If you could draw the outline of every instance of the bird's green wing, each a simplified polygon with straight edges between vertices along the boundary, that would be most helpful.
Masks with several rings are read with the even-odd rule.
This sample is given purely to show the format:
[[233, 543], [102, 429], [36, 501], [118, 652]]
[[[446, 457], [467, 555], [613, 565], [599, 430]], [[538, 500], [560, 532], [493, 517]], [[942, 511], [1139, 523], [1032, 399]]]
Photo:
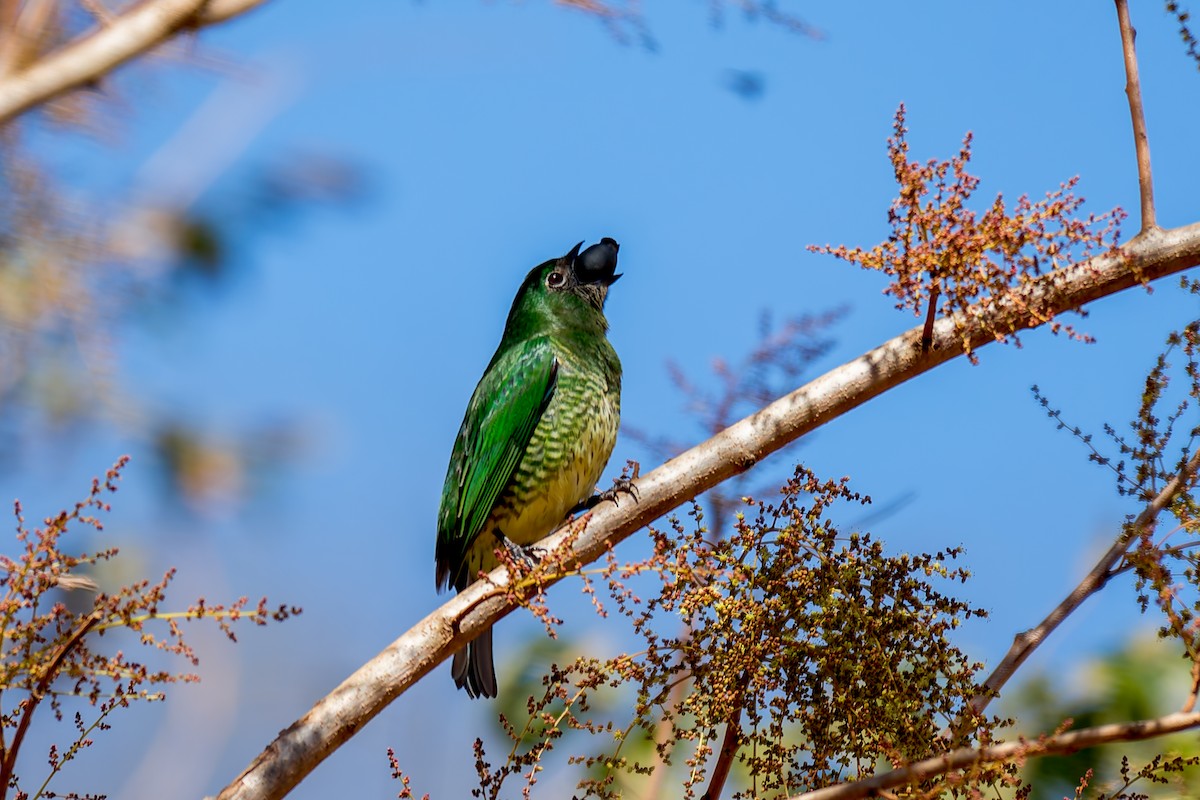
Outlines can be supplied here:
[[489, 366], [471, 398], [454, 446], [441, 500], [436, 553], [438, 586], [466, 584], [466, 576], [461, 574], [468, 550], [483, 527], [500, 494], [512, 476], [556, 388], [558, 365], [548, 339], [543, 337], [525, 342], [498, 355]]

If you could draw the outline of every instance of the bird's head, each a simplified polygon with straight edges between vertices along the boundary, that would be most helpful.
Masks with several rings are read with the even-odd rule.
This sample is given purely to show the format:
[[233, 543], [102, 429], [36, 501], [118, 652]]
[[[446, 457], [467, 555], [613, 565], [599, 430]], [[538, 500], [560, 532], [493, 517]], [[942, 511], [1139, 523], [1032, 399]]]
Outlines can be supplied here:
[[606, 327], [602, 314], [609, 287], [622, 276], [616, 272], [619, 245], [614, 239], [606, 237], [581, 252], [582, 241], [563, 256], [543, 263], [530, 271], [520, 289], [509, 317], [509, 325], [537, 319], [569, 324], [586, 324], [591, 319]]

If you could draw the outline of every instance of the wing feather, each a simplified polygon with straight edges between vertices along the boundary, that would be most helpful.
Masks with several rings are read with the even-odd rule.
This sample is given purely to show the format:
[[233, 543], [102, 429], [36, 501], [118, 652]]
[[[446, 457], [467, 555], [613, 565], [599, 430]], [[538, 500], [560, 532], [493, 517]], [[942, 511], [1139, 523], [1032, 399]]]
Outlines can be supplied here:
[[451, 584], [461, 589], [468, 581], [468, 575], [462, 574], [468, 551], [483, 528], [501, 493], [510, 480], [524, 454], [536, 427], [554, 394], [557, 383], [558, 364], [548, 339], [541, 336], [509, 350], [493, 360], [474, 392], [455, 442], [441, 500], [436, 553], [438, 588]]

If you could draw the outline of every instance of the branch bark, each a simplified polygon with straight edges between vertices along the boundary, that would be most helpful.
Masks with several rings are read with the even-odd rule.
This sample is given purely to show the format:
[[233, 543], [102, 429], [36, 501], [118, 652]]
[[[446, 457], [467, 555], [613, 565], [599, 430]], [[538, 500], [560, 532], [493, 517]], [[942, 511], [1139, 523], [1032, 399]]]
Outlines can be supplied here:
[[[1200, 263], [1200, 222], [1188, 226], [1142, 235], [1115, 254], [1106, 254], [1043, 277], [1009, 303], [997, 303], [990, 315], [956, 315], [939, 320], [934, 327], [934, 344], [927, 351], [921, 347], [922, 326], [918, 326], [799, 388], [639, 479], [640, 502], [597, 507], [574, 542], [573, 558], [584, 564], [599, 558], [608, 547], [726, 479], [740, 473], [797, 438], [894, 387], [965, 353], [965, 343], [974, 351], [994, 340], [989, 324], [1012, 313], [1012, 308], [1023, 309], [1023, 328], [1036, 328], [1048, 317], [1148, 281], [1176, 273]], [[286, 729], [219, 795], [220, 800], [264, 800], [282, 797], [382, 709], [469, 640], [515, 609], [516, 603], [505, 596], [510, 578], [502, 567], [436, 609], [314, 705], [306, 715]], [[562, 546], [571, 534], [561, 530], [542, 542], [548, 551]]]
[[832, 786], [794, 796], [790, 800], [859, 800], [877, 796], [880, 792], [908, 785], [951, 772], [968, 768], [977, 764], [1012, 760], [1017, 758], [1067, 754], [1106, 743], [1145, 740], [1200, 726], [1200, 713], [1174, 713], [1157, 719], [1105, 725], [1056, 735], [1033, 741], [1023, 740], [980, 748], [962, 748], [860, 781]]
[[144, 54], [183, 31], [226, 21], [261, 4], [265, 0], [149, 0], [116, 17], [112, 22], [45, 56], [29, 66], [0, 79], [0, 128], [21, 114], [65, 92], [92, 84], [127, 61]]
[[1121, 37], [1127, 81], [1125, 90], [1129, 104], [1135, 143], [1140, 198], [1141, 232], [1157, 229], [1156, 214], [1153, 193], [1153, 184], [1148, 136], [1145, 120], [1135, 44], [1136, 32], [1132, 25], [1128, 8], [1128, 0], [1115, 0]]

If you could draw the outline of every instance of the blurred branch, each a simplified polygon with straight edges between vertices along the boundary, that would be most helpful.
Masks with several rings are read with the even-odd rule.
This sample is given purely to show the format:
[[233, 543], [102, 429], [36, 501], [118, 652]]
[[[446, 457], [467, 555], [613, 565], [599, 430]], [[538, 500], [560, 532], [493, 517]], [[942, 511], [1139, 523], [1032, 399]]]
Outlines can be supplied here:
[[1198, 692], [1200, 692], [1200, 660], [1193, 662], [1191, 674], [1191, 688], [1187, 697], [1181, 709], [1181, 713], [1188, 713], [1192, 712], [1195, 706]]
[[0, 79], [0, 126], [5, 125], [24, 112], [65, 92], [93, 84], [120, 65], [147, 52], [183, 31], [222, 22], [260, 5], [264, 0], [150, 0], [114, 17], [111, 23], [98, 28], [69, 44], [43, 57], [27, 67]]
[[[548, 552], [569, 545], [573, 560], [586, 565], [649, 523], [719, 483], [746, 470], [795, 439], [900, 384], [995, 340], [992, 330], [997, 315], [1019, 315], [1021, 329], [1040, 328], [1045, 320], [1100, 298], [1200, 264], [1200, 222], [1170, 230], [1149, 232], [1117, 250], [1041, 276], [983, 312], [960, 312], [943, 317], [934, 325], [934, 347], [925, 351], [920, 345], [922, 326], [918, 326], [822, 376], [747, 417], [638, 480], [639, 503], [603, 504], [580, 522], [549, 536], [542, 545]], [[506, 568], [499, 568], [432, 612], [322, 699], [306, 715], [286, 729], [219, 795], [220, 800], [281, 798], [392, 701], [467, 642], [517, 607], [519, 594], [530, 595], [557, 581], [558, 576], [544, 576], [541, 586], [515, 585]]]
[[218, 24], [240, 15], [262, 4], [266, 0], [209, 0], [206, 6], [202, 8], [195, 21], [197, 25], [207, 25]]
[[856, 800], [880, 796], [881, 792], [919, 782], [978, 764], [1049, 755], [1061, 755], [1107, 743], [1136, 741], [1158, 737], [1200, 726], [1200, 713], [1173, 713], [1157, 719], [1103, 725], [1041, 738], [1035, 741], [1022, 740], [979, 748], [962, 748], [863, 780], [831, 786], [794, 796], [791, 800]]
[[1166, 11], [1174, 17], [1179, 26], [1179, 34], [1186, 48], [1186, 54], [1196, 62], [1200, 70], [1200, 44], [1188, 23], [1191, 15], [1180, 6], [1176, 0], [1166, 0]]
[[[625, 41], [627, 32], [637, 33], [648, 47], [655, 47], [650, 27], [644, 16], [640, 0], [553, 0], [556, 5], [593, 16], [605, 23], [619, 40]], [[754, 21], [760, 19], [782, 30], [818, 41], [825, 39], [825, 32], [798, 15], [780, 10], [774, 0], [707, 0], [711, 22], [715, 26], [721, 26], [727, 9], [739, 11], [747, 20]]]
[[39, 42], [50, 28], [56, 12], [56, 0], [29, 0], [23, 4], [10, 0], [0, 13], [0, 31], [4, 31], [0, 44], [0, 76], [6, 76], [27, 62], [35, 54]]
[[790, 32], [805, 36], [818, 41], [825, 38], [824, 32], [796, 15], [780, 11], [773, 2], [763, 2], [759, 0], [734, 0], [733, 4], [748, 16], [762, 15], [767, 21], [777, 25]]

